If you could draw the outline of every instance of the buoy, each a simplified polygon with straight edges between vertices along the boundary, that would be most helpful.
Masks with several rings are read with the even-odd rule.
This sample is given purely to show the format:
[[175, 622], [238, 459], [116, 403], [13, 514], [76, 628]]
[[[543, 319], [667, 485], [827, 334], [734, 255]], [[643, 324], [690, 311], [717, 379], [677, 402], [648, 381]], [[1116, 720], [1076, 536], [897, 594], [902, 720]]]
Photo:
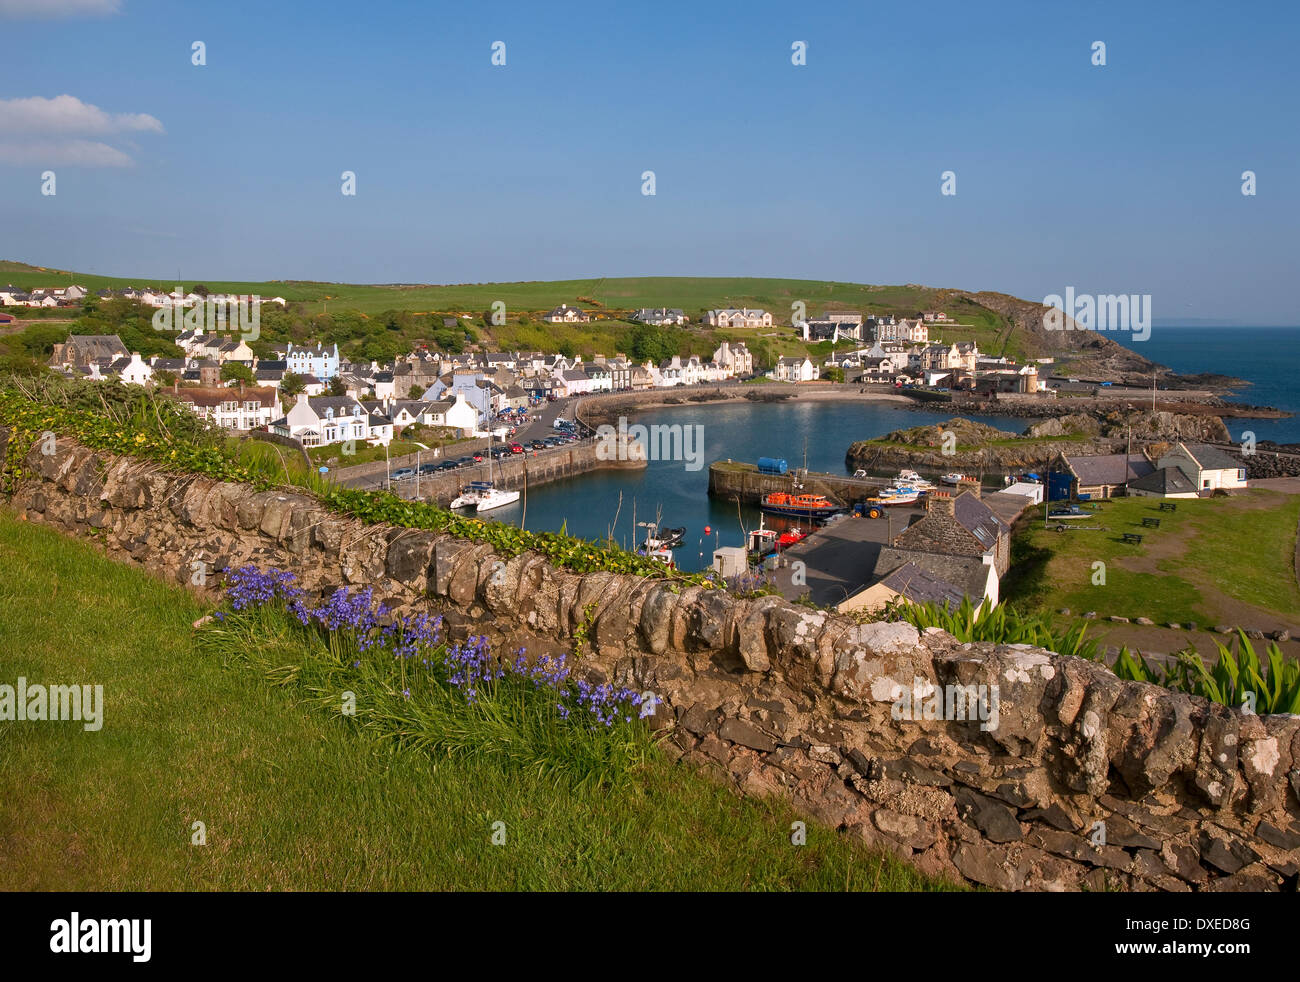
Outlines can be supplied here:
[[706, 525], [704, 529], [705, 536], [711, 534], [711, 527], [707, 525]]

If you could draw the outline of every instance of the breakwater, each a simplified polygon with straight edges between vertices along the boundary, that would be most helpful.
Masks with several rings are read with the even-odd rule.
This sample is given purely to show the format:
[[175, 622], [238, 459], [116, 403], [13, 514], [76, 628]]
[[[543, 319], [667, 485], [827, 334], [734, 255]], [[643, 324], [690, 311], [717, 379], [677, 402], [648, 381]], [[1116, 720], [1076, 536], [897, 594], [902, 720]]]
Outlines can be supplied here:
[[868, 498], [879, 492], [886, 482], [880, 479], [862, 479], [801, 470], [790, 470], [785, 475], [760, 473], [756, 465], [730, 460], [713, 462], [710, 466], [708, 492], [711, 496], [756, 505], [764, 495], [774, 492], [821, 494], [843, 506], [848, 506]]
[[[492, 461], [490, 478], [498, 488], [523, 491], [559, 480], [599, 470], [640, 471], [646, 467], [646, 459], [633, 453], [626, 454], [630, 459], [607, 459], [601, 456], [598, 441], [590, 440], [540, 452], [533, 451]], [[413, 478], [392, 482], [391, 490], [400, 497], [430, 501], [446, 507], [467, 483], [489, 480], [488, 462], [431, 475], [421, 475], [418, 482]], [[350, 483], [368, 476], [381, 478], [386, 474], [385, 463], [380, 461], [366, 469], [350, 468], [348, 474]], [[414, 466], [413, 456], [405, 466]], [[438, 458], [424, 458], [426, 464]]]

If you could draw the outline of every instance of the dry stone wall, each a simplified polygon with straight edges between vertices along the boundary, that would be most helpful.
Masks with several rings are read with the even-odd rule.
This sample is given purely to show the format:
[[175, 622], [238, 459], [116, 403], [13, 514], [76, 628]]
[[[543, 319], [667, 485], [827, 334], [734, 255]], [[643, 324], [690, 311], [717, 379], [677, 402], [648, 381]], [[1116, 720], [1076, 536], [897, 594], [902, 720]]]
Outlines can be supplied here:
[[[307, 496], [166, 473], [146, 462], [104, 455], [60, 439], [56, 454], [30, 453], [25, 478], [7, 506], [28, 520], [99, 540], [110, 555], [187, 585], [196, 560], [220, 566], [253, 563], [292, 569], [309, 591], [364, 584], [397, 605], [439, 609], [459, 634], [472, 632], [535, 651], [572, 651], [581, 638], [581, 666], [593, 677], [654, 692], [661, 701], [653, 721], [669, 750], [689, 763], [714, 769], [746, 794], [787, 796], [804, 815], [910, 860], [923, 871], [1007, 890], [1294, 890], [1300, 867], [1300, 716], [1251, 716], [1155, 686], [1121, 681], [1101, 666], [1026, 646], [958, 643], [944, 632], [888, 623], [864, 623], [768, 597], [746, 599], [719, 591], [603, 572], [582, 575], [557, 568], [536, 554], [502, 557], [491, 546], [424, 531], [365, 525], [327, 510]], [[925, 718], [968, 685], [997, 695], [987, 719]]]

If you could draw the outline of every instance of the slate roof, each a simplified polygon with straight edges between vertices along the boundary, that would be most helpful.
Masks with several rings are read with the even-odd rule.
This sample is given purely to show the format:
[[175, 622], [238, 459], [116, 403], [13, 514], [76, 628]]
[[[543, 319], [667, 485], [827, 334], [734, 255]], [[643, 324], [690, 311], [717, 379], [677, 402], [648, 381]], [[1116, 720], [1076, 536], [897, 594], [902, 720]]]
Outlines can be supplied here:
[[1064, 456], [1065, 464], [1076, 476], [1081, 486], [1122, 485], [1150, 474], [1155, 470], [1153, 463], [1143, 454], [1110, 454], [1096, 455]]
[[1175, 466], [1167, 466], [1130, 482], [1128, 486], [1130, 490], [1138, 490], [1163, 495], [1193, 493], [1198, 491], [1196, 486], [1181, 469]]
[[999, 533], [1009, 533], [1009, 526], [1001, 519], [979, 498], [968, 492], [958, 495], [954, 502], [954, 517], [988, 549], [995, 545]]
[[1214, 470], [1239, 470], [1243, 465], [1229, 454], [1215, 447], [1205, 444], [1183, 444], [1186, 449], [1203, 469]]
[[912, 562], [906, 562], [885, 577], [881, 582], [885, 586], [915, 603], [924, 603], [931, 602], [942, 605], [951, 611], [959, 608], [965, 596], [962, 591]]

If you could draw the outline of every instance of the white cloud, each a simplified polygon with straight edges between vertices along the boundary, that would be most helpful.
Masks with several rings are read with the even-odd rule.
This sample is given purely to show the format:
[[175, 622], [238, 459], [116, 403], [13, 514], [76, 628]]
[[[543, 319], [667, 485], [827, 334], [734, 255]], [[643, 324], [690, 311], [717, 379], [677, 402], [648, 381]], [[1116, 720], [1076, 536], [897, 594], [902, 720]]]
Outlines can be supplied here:
[[0, 138], [0, 164], [47, 166], [125, 167], [133, 165], [132, 159], [122, 151], [101, 142], [78, 139], [46, 140], [16, 142]]
[[127, 131], [163, 132], [163, 126], [159, 120], [151, 115], [142, 113], [110, 113], [67, 94], [52, 98], [36, 97], [0, 100], [0, 132], [104, 134]]
[[53, 98], [35, 97], [0, 100], [0, 164], [53, 166], [120, 167], [130, 166], [133, 162], [128, 152], [91, 137], [119, 135], [117, 142], [126, 142], [129, 147], [136, 149], [124, 135], [128, 133], [164, 133], [164, 127], [157, 118], [145, 113], [110, 113], [67, 94]]
[[123, 0], [0, 0], [0, 18], [54, 18], [80, 16], [100, 16], [120, 13]]

